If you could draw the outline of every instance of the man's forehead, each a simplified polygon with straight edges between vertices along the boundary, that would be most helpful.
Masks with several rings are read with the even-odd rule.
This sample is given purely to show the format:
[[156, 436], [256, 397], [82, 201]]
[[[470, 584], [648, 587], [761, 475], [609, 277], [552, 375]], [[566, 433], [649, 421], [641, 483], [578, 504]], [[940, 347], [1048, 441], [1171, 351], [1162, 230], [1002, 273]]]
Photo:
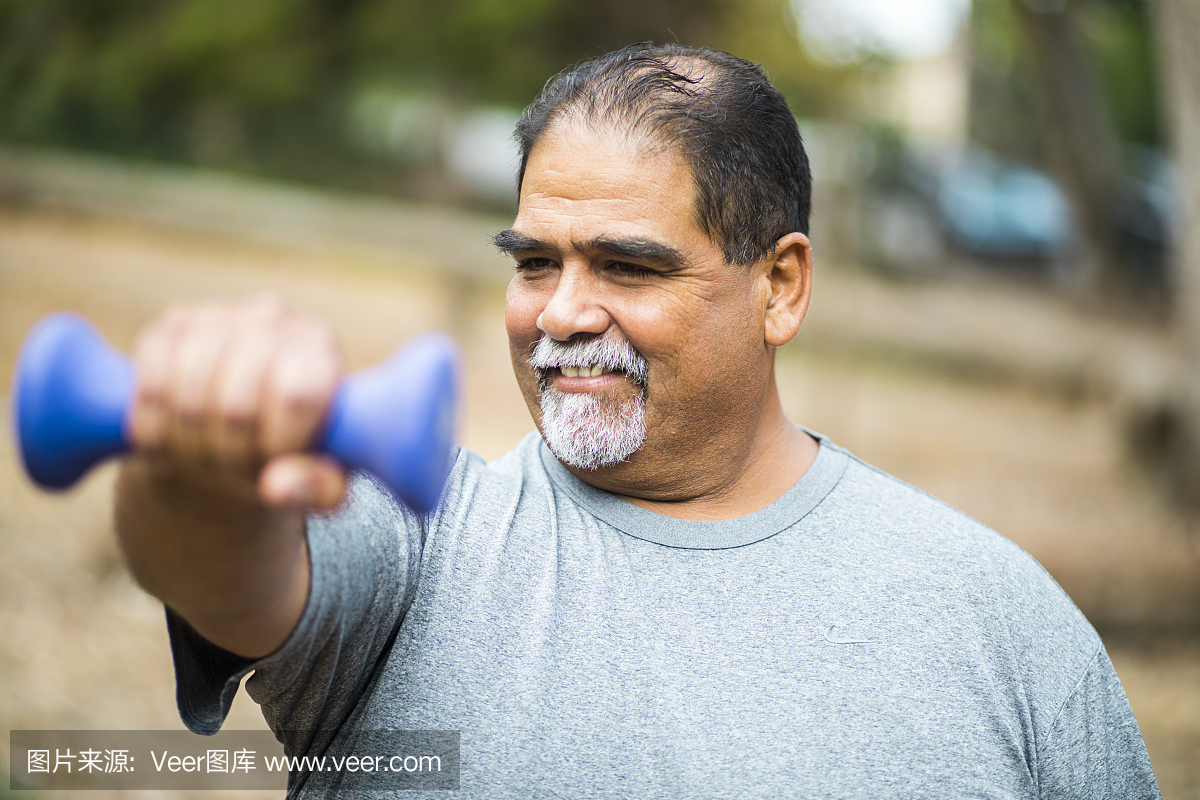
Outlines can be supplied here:
[[673, 147], [646, 146], [644, 138], [634, 142], [621, 129], [606, 125], [592, 127], [576, 124], [555, 126], [545, 134], [531, 152], [521, 190], [518, 213], [511, 228], [494, 238], [499, 249], [511, 253], [563, 253], [570, 250], [674, 263], [687, 263], [680, 253], [709, 238], [696, 220], [695, 185], [691, 167]]
[[562, 121], [549, 126], [532, 148], [525, 166], [520, 201], [524, 201], [529, 191], [566, 197], [579, 192], [586, 193], [597, 185], [608, 183], [618, 184], [607, 189], [617, 189], [610, 199], [621, 199], [623, 194], [638, 194], [647, 179], [667, 180], [686, 185], [688, 195], [694, 193], [694, 177], [691, 164], [678, 147], [634, 128], [600, 122], [592, 124], [582, 121]]

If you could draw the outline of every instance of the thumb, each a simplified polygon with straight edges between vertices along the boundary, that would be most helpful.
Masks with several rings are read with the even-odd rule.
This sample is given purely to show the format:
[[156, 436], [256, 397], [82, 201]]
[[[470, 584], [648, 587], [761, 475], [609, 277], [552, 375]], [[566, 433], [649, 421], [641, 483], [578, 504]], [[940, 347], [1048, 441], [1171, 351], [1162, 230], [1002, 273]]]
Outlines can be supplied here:
[[285, 454], [271, 459], [260, 472], [257, 485], [258, 493], [264, 502], [270, 506], [321, 511], [331, 511], [343, 502], [346, 496], [347, 480], [345, 471], [331, 459], [319, 456], [299, 454]]

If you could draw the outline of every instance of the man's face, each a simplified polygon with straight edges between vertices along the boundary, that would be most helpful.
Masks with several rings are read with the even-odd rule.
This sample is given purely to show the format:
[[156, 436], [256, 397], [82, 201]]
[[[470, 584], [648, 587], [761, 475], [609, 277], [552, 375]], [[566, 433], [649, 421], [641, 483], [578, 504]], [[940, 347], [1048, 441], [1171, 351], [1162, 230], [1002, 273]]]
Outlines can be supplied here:
[[[559, 459], [579, 470], [614, 469], [626, 477], [670, 483], [673, 462], [720, 448], [723, 437], [746, 435], [744, 425], [760, 407], [770, 373], [771, 354], [764, 340], [763, 308], [769, 288], [758, 266], [727, 265], [720, 250], [694, 222], [695, 188], [688, 164], [675, 151], [627, 135], [567, 122], [546, 132], [530, 154], [514, 227], [497, 238], [518, 263], [507, 293], [506, 324], [516, 376], [534, 419]], [[576, 461], [567, 440], [599, 429], [610, 460]], [[592, 359], [617, 370], [580, 372], [576, 367]]]

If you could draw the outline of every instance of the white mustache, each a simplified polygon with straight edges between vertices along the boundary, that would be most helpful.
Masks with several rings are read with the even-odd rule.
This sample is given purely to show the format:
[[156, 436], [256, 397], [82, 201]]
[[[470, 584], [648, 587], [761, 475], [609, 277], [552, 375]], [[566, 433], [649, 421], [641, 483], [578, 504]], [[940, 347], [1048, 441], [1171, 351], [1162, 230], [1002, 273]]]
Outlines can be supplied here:
[[550, 381], [549, 370], [564, 367], [586, 367], [599, 366], [608, 370], [624, 372], [637, 386], [646, 387], [648, 369], [646, 360], [623, 338], [608, 336], [577, 342], [559, 342], [544, 334], [534, 348], [528, 362], [537, 371], [543, 390]]

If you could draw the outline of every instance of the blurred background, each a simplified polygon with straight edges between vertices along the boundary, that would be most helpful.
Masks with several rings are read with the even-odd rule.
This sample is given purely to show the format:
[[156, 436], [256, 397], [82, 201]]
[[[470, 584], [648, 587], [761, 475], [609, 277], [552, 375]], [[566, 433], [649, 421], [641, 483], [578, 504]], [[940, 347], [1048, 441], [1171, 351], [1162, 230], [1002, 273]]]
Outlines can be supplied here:
[[[797, 340], [779, 353], [779, 378], [788, 416], [985, 522], [1035, 555], [1103, 635], [1137, 715], [1165, 798], [1200, 798], [1200, 184], [1200, 9], [1194, 0], [452, 0], [0, 0], [0, 373], [10, 374], [23, 335], [41, 314], [65, 307], [85, 314], [120, 348], [167, 301], [270, 291], [337, 326], [353, 366], [372, 364], [419, 330], [446, 328], [463, 344], [468, 371], [460, 441], [495, 459], [533, 427], [511, 374], [501, 312], [510, 267], [487, 243], [514, 213], [512, 123], [550, 75], [587, 57], [644, 39], [707, 45], [762, 63], [797, 115], [814, 165], [814, 306]], [[180, 729], [161, 608], [130, 583], [111, 536], [111, 464], [65, 495], [41, 495], [24, 479], [6, 425], [0, 444], [0, 728]], [[264, 727], [245, 695], [235, 703], [232, 728]]]

